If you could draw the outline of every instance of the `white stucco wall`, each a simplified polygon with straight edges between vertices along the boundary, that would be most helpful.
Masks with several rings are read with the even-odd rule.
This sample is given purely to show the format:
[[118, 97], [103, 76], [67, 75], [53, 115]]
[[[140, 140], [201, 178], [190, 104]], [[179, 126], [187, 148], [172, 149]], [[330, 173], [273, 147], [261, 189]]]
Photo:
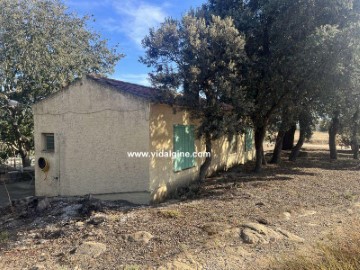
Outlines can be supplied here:
[[[128, 158], [127, 151], [149, 151], [149, 122], [150, 106], [148, 102], [125, 93], [121, 93], [98, 84], [88, 79], [83, 80], [35, 105], [33, 109], [35, 125], [35, 158], [44, 157], [50, 161], [50, 171], [45, 175], [36, 165], [36, 194], [48, 196], [65, 195], [108, 194], [132, 192], [142, 194], [146, 197], [149, 191], [149, 159]], [[55, 152], [49, 153], [44, 151], [43, 133], [55, 133]]]

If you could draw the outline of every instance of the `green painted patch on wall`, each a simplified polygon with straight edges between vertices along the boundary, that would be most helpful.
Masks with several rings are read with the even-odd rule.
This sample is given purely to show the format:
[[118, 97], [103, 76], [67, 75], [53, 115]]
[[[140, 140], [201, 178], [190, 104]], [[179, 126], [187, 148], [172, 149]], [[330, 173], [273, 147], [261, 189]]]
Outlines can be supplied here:
[[253, 129], [251, 128], [246, 128], [245, 135], [245, 151], [251, 151], [253, 148]]
[[192, 156], [195, 151], [195, 127], [191, 125], [174, 125], [174, 137], [173, 139], [174, 149], [173, 151], [177, 154], [173, 162], [173, 167], [175, 172], [181, 171], [195, 166], [195, 158]]

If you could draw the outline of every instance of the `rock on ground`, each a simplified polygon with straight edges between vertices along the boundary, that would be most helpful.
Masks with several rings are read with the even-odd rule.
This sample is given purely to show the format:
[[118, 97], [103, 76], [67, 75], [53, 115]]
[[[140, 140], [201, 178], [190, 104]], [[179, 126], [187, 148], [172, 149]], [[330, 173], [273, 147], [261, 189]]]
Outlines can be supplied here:
[[251, 244], [267, 244], [279, 240], [284, 239], [284, 238], [290, 241], [297, 242], [301, 243], [305, 241], [304, 239], [292, 233], [287, 231], [280, 228], [273, 229], [266, 226], [262, 224], [252, 223], [246, 223], [242, 225], [243, 228], [240, 235], [244, 243]]
[[132, 234], [127, 234], [123, 236], [123, 240], [124, 239], [131, 242], [140, 242], [146, 244], [152, 239], [153, 239], [154, 236], [148, 232], [144, 231], [139, 231]]
[[78, 247], [75, 254], [79, 256], [88, 256], [92, 258], [96, 258], [98, 257], [106, 251], [107, 246], [104, 244], [96, 242], [84, 242]]

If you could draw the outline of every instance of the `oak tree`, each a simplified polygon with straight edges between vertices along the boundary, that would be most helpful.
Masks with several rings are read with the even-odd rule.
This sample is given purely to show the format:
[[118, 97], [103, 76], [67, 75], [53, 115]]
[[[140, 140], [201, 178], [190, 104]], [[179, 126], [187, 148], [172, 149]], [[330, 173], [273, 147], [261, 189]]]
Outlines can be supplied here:
[[79, 17], [73, 13], [69, 13], [66, 7], [61, 1], [53, 0], [0, 0], [0, 7], [0, 143], [9, 147], [22, 158], [23, 166], [29, 166], [29, 152], [33, 147], [33, 124], [31, 110], [31, 105], [72, 82], [86, 73], [95, 73], [106, 74], [112, 71], [116, 63], [122, 56], [113, 48], [109, 47], [106, 40], [101, 39], [98, 34], [87, 27], [88, 17]]

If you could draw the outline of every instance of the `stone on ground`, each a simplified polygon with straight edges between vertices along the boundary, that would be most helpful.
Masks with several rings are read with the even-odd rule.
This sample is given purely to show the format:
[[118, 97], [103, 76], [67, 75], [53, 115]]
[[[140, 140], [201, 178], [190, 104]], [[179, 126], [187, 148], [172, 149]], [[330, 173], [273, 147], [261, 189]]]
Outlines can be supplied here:
[[77, 248], [76, 253], [78, 255], [83, 256], [87, 256], [92, 258], [96, 258], [98, 257], [106, 251], [106, 245], [101, 243], [95, 242], [84, 242]]
[[242, 225], [242, 230], [240, 236], [245, 243], [250, 244], [267, 244], [274, 241], [286, 239], [290, 241], [302, 243], [306, 240], [292, 233], [287, 231], [280, 228], [274, 229], [268, 227], [262, 224], [252, 223], [246, 223]]
[[124, 239], [131, 242], [138, 242], [146, 244], [151, 240], [154, 236], [148, 232], [144, 231], [139, 231], [132, 234], [128, 234], [123, 236]]

